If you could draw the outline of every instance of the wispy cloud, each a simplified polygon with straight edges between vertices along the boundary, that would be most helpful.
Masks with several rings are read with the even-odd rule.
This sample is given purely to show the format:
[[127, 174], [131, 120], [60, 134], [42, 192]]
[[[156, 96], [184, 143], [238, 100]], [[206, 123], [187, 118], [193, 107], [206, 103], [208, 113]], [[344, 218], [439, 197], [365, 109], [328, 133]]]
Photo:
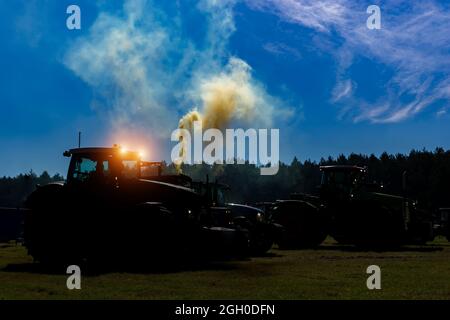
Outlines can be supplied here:
[[261, 10], [270, 11], [293, 23], [298, 23], [318, 30], [324, 32], [329, 32], [332, 26], [345, 23], [347, 10], [342, 1], [336, 1], [306, 0], [302, 1], [290, 0], [248, 0], [247, 3], [253, 8]]
[[382, 15], [382, 30], [368, 30], [365, 23], [368, 16], [365, 11], [368, 5], [373, 4], [365, 1], [329, 0], [246, 0], [251, 7], [278, 15], [282, 20], [316, 30], [320, 37], [328, 39], [337, 35], [342, 39], [334, 40], [337, 45], [336, 59], [338, 60], [337, 83], [332, 93], [332, 101], [337, 102], [351, 92], [351, 80], [342, 80], [346, 72], [351, 66], [354, 56], [364, 56], [385, 65], [393, 71], [393, 76], [389, 79], [384, 88], [385, 93], [381, 100], [374, 104], [369, 104], [359, 99], [353, 101], [354, 107], [351, 113], [356, 121], [365, 120], [376, 122], [399, 122], [417, 114], [440, 100], [450, 100], [450, 8], [435, 1], [420, 2], [396, 0], [380, 3]]
[[23, 11], [17, 18], [15, 22], [16, 31], [16, 35], [20, 35], [31, 47], [37, 47], [40, 43], [42, 39], [43, 35], [42, 29], [44, 24], [42, 18], [43, 13], [41, 11], [38, 2], [35, 0], [31, 0], [24, 3]]
[[446, 115], [447, 114], [447, 110], [444, 108], [440, 109], [440, 110], [436, 112], [436, 116], [438, 117], [442, 117]]
[[[165, 72], [161, 57], [167, 55], [172, 45], [170, 34], [155, 18], [149, 15], [142, 1], [128, 1], [124, 7], [125, 14], [123, 18], [107, 13], [100, 13], [97, 19], [90, 29], [89, 36], [81, 38], [72, 45], [67, 52], [65, 60], [65, 65], [92, 87], [100, 105], [109, 113], [115, 125], [121, 126], [133, 122], [140, 124], [146, 123], [160, 132], [165, 129], [170, 117], [169, 111], [164, 108], [166, 87], [170, 81]], [[145, 19], [141, 14], [146, 11]]]
[[332, 101], [335, 102], [341, 101], [352, 94], [353, 86], [355, 85], [353, 85], [351, 80], [348, 79], [343, 81], [338, 82], [333, 90], [332, 95]]
[[278, 42], [268, 42], [263, 45], [263, 49], [272, 54], [276, 56], [289, 56], [287, 57], [292, 58], [295, 60], [299, 60], [303, 57], [302, 56], [301, 52], [297, 49], [284, 43]]

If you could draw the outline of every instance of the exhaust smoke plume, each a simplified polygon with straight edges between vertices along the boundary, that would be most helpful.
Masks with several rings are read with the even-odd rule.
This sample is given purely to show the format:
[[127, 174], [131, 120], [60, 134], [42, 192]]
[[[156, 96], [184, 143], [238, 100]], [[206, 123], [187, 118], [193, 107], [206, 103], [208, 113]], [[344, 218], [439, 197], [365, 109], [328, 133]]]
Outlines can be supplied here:
[[201, 102], [202, 107], [200, 112], [195, 108], [182, 117], [179, 123], [179, 128], [192, 129], [192, 121], [202, 121], [203, 128], [212, 128], [223, 129], [230, 125], [234, 119], [239, 122], [257, 124], [266, 126], [271, 124], [272, 107], [269, 104], [267, 95], [256, 85], [252, 81], [250, 72], [251, 68], [245, 61], [232, 57], [225, 69], [226, 71], [205, 79], [201, 79], [198, 91], [195, 93]]
[[[201, 112], [197, 107], [190, 111], [181, 118], [179, 122], [179, 128], [192, 131], [194, 121], [201, 121], [203, 129], [215, 128], [221, 130], [228, 128], [234, 124], [245, 126], [251, 125], [252, 127], [261, 126], [267, 127], [271, 126], [273, 113], [273, 108], [271, 104], [275, 100], [266, 94], [263, 89], [256, 84], [251, 77], [251, 67], [244, 61], [238, 58], [232, 57], [222, 73], [201, 80], [197, 90], [194, 94], [196, 95], [201, 104]], [[187, 147], [180, 136], [182, 147], [180, 153], [180, 157], [184, 158]], [[177, 170], [181, 172], [180, 166], [177, 166]]]
[[[170, 14], [157, 6], [156, 2], [141, 0], [127, 0], [123, 6], [123, 15], [106, 11], [100, 13], [86, 36], [80, 36], [68, 49], [64, 58], [64, 65], [94, 89], [92, 107], [111, 119], [112, 133], [138, 131], [153, 139], [152, 144], [164, 144], [170, 137], [170, 132], [177, 127], [191, 129], [193, 121], [201, 120], [205, 128], [223, 129], [231, 125], [271, 126], [273, 118], [273, 109], [277, 107], [277, 115], [283, 112], [279, 101], [267, 93], [264, 87], [252, 78], [250, 65], [236, 57], [230, 57], [227, 47], [229, 38], [235, 30], [233, 15], [234, 0], [200, 0], [196, 8], [198, 15], [207, 17], [199, 27], [205, 29], [205, 34], [199, 45], [183, 28], [193, 22], [183, 16], [185, 3], [178, 3]], [[186, 107], [194, 108], [186, 114]]]

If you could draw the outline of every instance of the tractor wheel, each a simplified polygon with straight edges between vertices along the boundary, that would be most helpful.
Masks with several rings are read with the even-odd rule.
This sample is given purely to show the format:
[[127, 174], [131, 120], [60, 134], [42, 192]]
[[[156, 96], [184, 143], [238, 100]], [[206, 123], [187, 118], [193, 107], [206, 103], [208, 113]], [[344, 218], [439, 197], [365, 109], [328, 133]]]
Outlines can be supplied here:
[[340, 235], [332, 235], [333, 239], [341, 245], [348, 245], [352, 244], [352, 241], [348, 238], [344, 236]]
[[[136, 243], [140, 244], [137, 249], [141, 250], [152, 247], [153, 254], [160, 255], [165, 253], [169, 250], [173, 250], [175, 245], [178, 232], [174, 231], [174, 226], [172, 222], [172, 212], [160, 205], [149, 203], [143, 203], [138, 205], [137, 205], [134, 211], [134, 221], [130, 221], [130, 230], [129, 237], [135, 240]], [[154, 247], [156, 242], [159, 247]]]
[[53, 236], [51, 224], [45, 222], [49, 220], [44, 217], [46, 213], [41, 210], [30, 210], [27, 214], [24, 225], [24, 241], [29, 254], [33, 257], [34, 260], [47, 265], [57, 264], [62, 259], [61, 242], [57, 241]]
[[425, 222], [423, 222], [416, 225], [416, 235], [413, 236], [413, 239], [412, 244], [420, 245], [424, 245], [429, 241], [433, 241], [435, 237], [431, 223]]
[[274, 210], [275, 222], [280, 224], [284, 227], [285, 231], [282, 237], [278, 244], [280, 249], [289, 249], [312, 248], [319, 246], [325, 239], [327, 235], [326, 228], [326, 224], [321, 212], [313, 205], [307, 202], [301, 201], [288, 201], [277, 204]]
[[266, 230], [266, 225], [264, 224], [252, 223], [247, 217], [240, 216], [233, 219], [234, 224], [238, 226], [243, 229], [247, 230], [249, 234], [249, 250], [251, 254], [258, 255], [263, 255], [272, 248], [273, 242], [272, 238]]
[[[369, 202], [365, 204], [366, 210], [366, 215], [364, 219], [358, 221], [360, 227], [356, 229], [354, 235], [355, 241], [355, 245], [363, 247], [386, 248], [392, 247], [393, 248], [400, 246], [404, 241], [404, 235], [402, 235], [403, 221], [399, 217], [395, 217], [395, 215], [390, 208], [375, 202]], [[361, 208], [360, 212], [364, 212]]]
[[253, 254], [258, 255], [263, 255], [269, 251], [272, 248], [273, 244], [273, 239], [263, 230], [254, 230], [250, 235], [250, 250]]

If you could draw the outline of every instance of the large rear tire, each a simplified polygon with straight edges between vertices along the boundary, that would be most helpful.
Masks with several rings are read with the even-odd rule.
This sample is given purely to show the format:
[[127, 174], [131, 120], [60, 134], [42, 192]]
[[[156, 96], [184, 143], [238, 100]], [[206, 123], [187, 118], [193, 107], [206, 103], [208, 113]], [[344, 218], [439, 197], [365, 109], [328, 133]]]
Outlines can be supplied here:
[[326, 222], [321, 212], [316, 206], [304, 201], [293, 201], [280, 202], [274, 209], [273, 215], [276, 223], [281, 224], [285, 230], [281, 239], [278, 244], [280, 249], [290, 249], [313, 248], [317, 247], [324, 241], [327, 236], [327, 231]]

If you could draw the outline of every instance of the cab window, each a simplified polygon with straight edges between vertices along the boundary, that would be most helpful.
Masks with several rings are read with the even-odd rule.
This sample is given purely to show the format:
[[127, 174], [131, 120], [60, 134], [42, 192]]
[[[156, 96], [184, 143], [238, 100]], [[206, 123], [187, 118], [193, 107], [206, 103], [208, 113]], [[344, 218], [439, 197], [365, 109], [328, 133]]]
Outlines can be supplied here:
[[84, 156], [80, 157], [76, 157], [73, 162], [73, 167], [71, 171], [70, 178], [76, 181], [84, 182], [99, 176], [103, 176], [109, 173], [108, 161], [104, 161], [91, 158]]

